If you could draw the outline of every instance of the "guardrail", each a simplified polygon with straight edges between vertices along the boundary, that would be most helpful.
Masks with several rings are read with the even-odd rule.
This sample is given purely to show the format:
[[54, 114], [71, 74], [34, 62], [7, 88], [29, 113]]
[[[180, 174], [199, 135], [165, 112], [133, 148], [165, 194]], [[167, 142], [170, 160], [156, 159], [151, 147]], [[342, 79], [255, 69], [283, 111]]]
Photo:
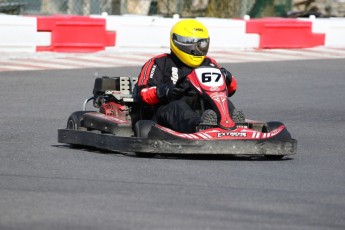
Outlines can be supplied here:
[[51, 41], [49, 46], [37, 46], [37, 51], [69, 52], [94, 52], [104, 50], [106, 46], [115, 46], [115, 32], [110, 32], [106, 31], [106, 20], [102, 18], [93, 18], [81, 16], [39, 16], [37, 19], [37, 29], [38, 33], [45, 31], [51, 32]]
[[[47, 51], [56, 52], [95, 52], [103, 50], [126, 48], [143, 48], [147, 49], [156, 48], [168, 48], [170, 28], [180, 18], [165, 18], [157, 16], [134, 16], [128, 15], [122, 16], [94, 15], [89, 17], [85, 16], [68, 16], [64, 15], [44, 16], [17, 16], [0, 14], [0, 51], [27, 52]], [[308, 48], [317, 46], [336, 47], [345, 47], [345, 18], [311, 19], [289, 19], [283, 18], [239, 19], [197, 18], [208, 27], [211, 39], [210, 49], [281, 48]]]
[[265, 18], [263, 19], [256, 19], [247, 21], [246, 28], [246, 33], [252, 33], [259, 34], [260, 36], [259, 48], [308, 48], [318, 46], [323, 46], [325, 43], [325, 33], [314, 33], [312, 30], [312, 21], [304, 21], [291, 19], [273, 18]]

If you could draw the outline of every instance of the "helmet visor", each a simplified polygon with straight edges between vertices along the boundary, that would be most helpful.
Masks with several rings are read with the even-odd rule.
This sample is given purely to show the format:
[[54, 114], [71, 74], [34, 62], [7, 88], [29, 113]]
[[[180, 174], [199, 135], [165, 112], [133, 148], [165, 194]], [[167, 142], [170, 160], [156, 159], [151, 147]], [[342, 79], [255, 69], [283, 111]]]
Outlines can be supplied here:
[[172, 39], [174, 43], [174, 45], [182, 51], [188, 54], [195, 56], [204, 56], [207, 54], [209, 46], [210, 39], [208, 38], [196, 38], [186, 37], [175, 34], [172, 34]]

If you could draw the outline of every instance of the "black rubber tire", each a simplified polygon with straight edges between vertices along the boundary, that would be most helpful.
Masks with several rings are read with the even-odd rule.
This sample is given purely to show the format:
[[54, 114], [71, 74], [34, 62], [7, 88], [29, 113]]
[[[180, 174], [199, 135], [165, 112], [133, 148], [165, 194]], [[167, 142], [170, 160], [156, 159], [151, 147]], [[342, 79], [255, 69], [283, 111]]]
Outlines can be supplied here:
[[135, 124], [134, 128], [135, 136], [138, 137], [147, 138], [148, 134], [151, 129], [154, 124], [155, 126], [155, 122], [151, 120], [140, 120]]
[[[67, 121], [67, 125], [66, 129], [78, 130], [83, 128], [83, 115], [88, 112], [92, 112], [90, 111], [77, 111], [73, 113], [72, 113], [69, 117]], [[70, 144], [71, 147], [73, 148], [80, 149], [84, 147], [83, 145], [74, 144]]]
[[245, 116], [243, 112], [241, 110], [237, 110], [234, 105], [231, 101], [232, 100], [228, 99], [228, 103], [229, 109], [231, 112], [231, 119], [236, 123], [245, 123]]
[[153, 158], [157, 155], [156, 154], [150, 153], [139, 152], [135, 152], [136, 157], [143, 158]]
[[[284, 130], [278, 135], [271, 139], [274, 140], [291, 140], [291, 135], [285, 127]], [[278, 121], [269, 121], [271, 122], [267, 122], [267, 124], [268, 132], [269, 132], [277, 128], [282, 125], [284, 125], [284, 124]]]
[[269, 160], [280, 160], [285, 156], [283, 155], [264, 155], [265, 158]]
[[[135, 135], [136, 137], [147, 138], [148, 134], [155, 122], [151, 120], [141, 120], [137, 122], [136, 123], [134, 129]], [[156, 156], [156, 154], [151, 153], [139, 152], [135, 152], [136, 156], [142, 158], [152, 158]]]
[[[271, 139], [274, 140], [280, 141], [283, 140], [291, 140], [291, 135], [287, 130], [285, 127], [284, 130], [278, 135]], [[267, 131], [269, 132], [275, 129], [284, 124], [278, 121], [269, 121], [271, 122], [267, 122]], [[270, 160], [280, 160], [285, 156], [283, 155], [264, 155], [264, 157]]]
[[69, 116], [67, 123], [67, 129], [77, 130], [83, 127], [83, 116], [86, 112], [87, 113], [92, 111], [77, 111], [73, 113]]
[[245, 121], [245, 116], [243, 112], [239, 110], [235, 109], [234, 109], [231, 115], [231, 119], [236, 123], [244, 123]]

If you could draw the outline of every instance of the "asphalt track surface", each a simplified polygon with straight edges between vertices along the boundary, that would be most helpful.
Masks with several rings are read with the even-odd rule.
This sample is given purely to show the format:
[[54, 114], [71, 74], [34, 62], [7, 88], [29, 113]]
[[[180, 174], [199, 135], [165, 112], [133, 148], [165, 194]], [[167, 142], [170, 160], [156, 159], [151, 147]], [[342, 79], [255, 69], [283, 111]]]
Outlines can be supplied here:
[[72, 149], [65, 145], [57, 143], [57, 129], [64, 127], [69, 114], [76, 110], [81, 110], [84, 99], [91, 95], [95, 76], [137, 75], [140, 67], [122, 68], [45, 71], [1, 72], [0, 77], [0, 229], [175, 229], [231, 229], [238, 230], [297, 229], [306, 230], [345, 229], [345, 74], [345, 59], [327, 60], [295, 61], [233, 64], [224, 64], [238, 79], [239, 89], [233, 99], [238, 108], [242, 109], [248, 118], [267, 121], [272, 120], [284, 121], [292, 135], [299, 141], [297, 155], [277, 161], [239, 157], [195, 157], [173, 158], [158, 157], [152, 159], [138, 158], [131, 154], [107, 153], [94, 150]]

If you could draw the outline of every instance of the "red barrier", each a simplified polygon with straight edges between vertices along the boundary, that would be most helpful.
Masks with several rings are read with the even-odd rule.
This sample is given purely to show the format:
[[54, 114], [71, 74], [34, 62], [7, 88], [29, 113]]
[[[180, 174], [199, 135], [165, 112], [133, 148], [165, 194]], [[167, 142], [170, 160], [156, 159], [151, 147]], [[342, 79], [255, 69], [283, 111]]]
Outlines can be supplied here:
[[99, 18], [93, 18], [81, 16], [58, 16], [41, 16], [37, 17], [37, 31], [46, 31], [51, 32], [51, 46], [38, 46], [36, 51], [74, 52], [94, 52], [104, 50], [106, 46], [115, 46], [115, 32], [110, 32], [106, 31], [106, 23], [105, 19]]
[[294, 19], [272, 18], [266, 18], [262, 19], [253, 19], [246, 22], [246, 33], [256, 33], [260, 34], [260, 41], [259, 48], [306, 48], [318, 46], [321, 46], [325, 44], [325, 34], [312, 33], [312, 22], [308, 21], [303, 21]]

